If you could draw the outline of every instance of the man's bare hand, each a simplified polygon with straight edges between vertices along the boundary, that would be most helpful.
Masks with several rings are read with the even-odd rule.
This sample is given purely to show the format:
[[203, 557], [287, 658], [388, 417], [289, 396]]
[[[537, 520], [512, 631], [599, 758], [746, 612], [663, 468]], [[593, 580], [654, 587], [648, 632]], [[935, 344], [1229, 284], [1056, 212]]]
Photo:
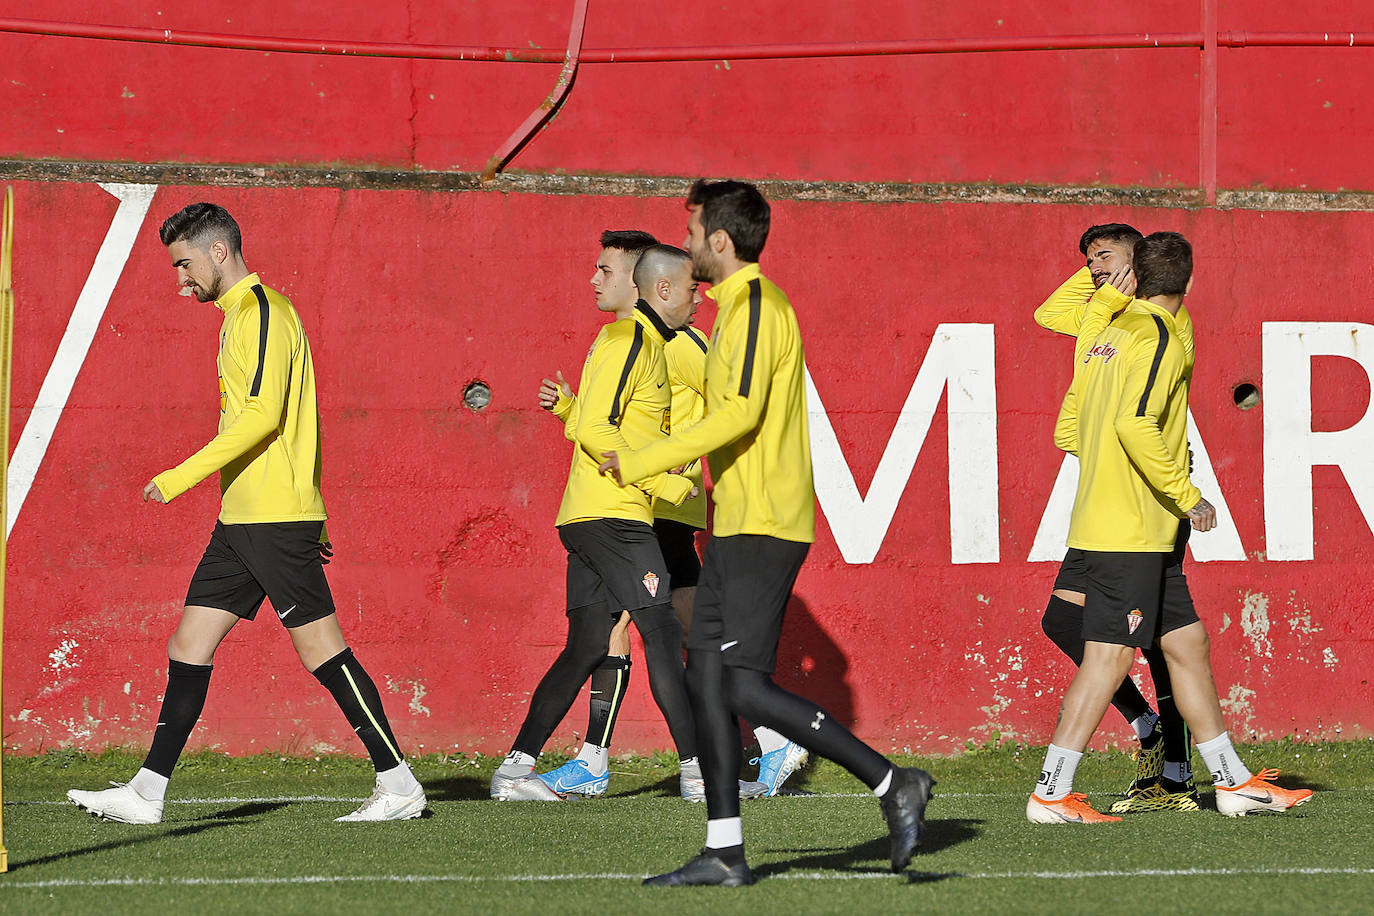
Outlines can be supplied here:
[[150, 481], [144, 486], [142, 494], [144, 502], [151, 501], [161, 504], [165, 504], [166, 500], [154, 481]]
[[1191, 522], [1193, 529], [1202, 532], [1208, 531], [1214, 528], [1216, 524], [1216, 515], [1214, 507], [1205, 498], [1200, 500], [1197, 504], [1186, 513]]
[[1115, 269], [1106, 282], [1125, 296], [1133, 296], [1137, 287], [1136, 278], [1131, 266], [1124, 265]]
[[617, 452], [613, 451], [606, 451], [601, 454], [605, 460], [600, 464], [598, 469], [600, 473], [604, 474], [609, 472], [617, 483], [622, 486], [624, 485], [620, 472], [620, 464]]
[[572, 390], [562, 375], [560, 371], [556, 371], [556, 381], [546, 378], [542, 379], [538, 394], [539, 405], [546, 410], [552, 410], [556, 405], [560, 396], [571, 398], [573, 394]]

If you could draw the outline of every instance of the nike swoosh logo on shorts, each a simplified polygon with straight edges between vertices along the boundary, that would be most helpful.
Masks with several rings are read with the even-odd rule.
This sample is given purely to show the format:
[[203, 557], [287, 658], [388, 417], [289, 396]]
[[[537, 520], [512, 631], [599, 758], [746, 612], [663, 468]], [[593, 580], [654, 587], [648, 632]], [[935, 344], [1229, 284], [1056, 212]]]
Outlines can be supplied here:
[[292, 606], [284, 611], [278, 612], [279, 619], [283, 619], [298, 606], [294, 603]]
[[721, 651], [724, 651], [737, 645], [738, 645], [739, 640], [734, 640], [721, 645]]

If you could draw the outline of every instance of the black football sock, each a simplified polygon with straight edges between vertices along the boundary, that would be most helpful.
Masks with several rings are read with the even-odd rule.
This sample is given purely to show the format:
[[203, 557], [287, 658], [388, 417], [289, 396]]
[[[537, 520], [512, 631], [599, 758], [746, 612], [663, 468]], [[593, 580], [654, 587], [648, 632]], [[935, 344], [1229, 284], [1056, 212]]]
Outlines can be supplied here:
[[792, 741], [843, 766], [871, 789], [877, 788], [893, 769], [893, 765], [883, 756], [852, 734], [848, 729], [811, 701], [778, 687], [766, 672], [727, 666], [724, 670], [725, 695], [730, 709], [751, 722], [774, 729]]
[[143, 767], [164, 777], [170, 777], [177, 761], [204, 707], [212, 670], [211, 665], [195, 665], [169, 659], [168, 681], [152, 745], [144, 763]]
[[628, 687], [632, 663], [628, 656], [607, 655], [591, 676], [590, 687], [590, 711], [586, 742], [601, 748], [609, 748], [620, 709]]
[[313, 674], [335, 699], [348, 721], [364, 744], [376, 770], [381, 773], [404, 763], [404, 759], [382, 706], [380, 695], [374, 683], [348, 648], [318, 667]]
[[1186, 723], [1179, 712], [1172, 695], [1172, 684], [1162, 650], [1153, 648], [1145, 652], [1155, 687], [1161, 727], [1165, 743], [1164, 759], [1166, 763], [1180, 764], [1182, 775], [1191, 778], [1191, 736]]

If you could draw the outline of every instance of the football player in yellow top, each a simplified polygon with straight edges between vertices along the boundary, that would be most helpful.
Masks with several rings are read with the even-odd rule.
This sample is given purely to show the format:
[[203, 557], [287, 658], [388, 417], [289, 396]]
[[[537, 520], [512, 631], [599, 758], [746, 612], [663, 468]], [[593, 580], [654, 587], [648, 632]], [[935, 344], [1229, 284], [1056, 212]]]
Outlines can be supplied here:
[[388, 722], [377, 688], [343, 638], [323, 566], [331, 552], [324, 531], [326, 512], [320, 490], [321, 460], [315, 385], [309, 344], [296, 311], [285, 297], [265, 285], [244, 265], [239, 227], [227, 211], [216, 205], [198, 202], [168, 218], [159, 229], [181, 286], [201, 302], [213, 302], [224, 314], [217, 361], [220, 381], [220, 431], [204, 448], [144, 486], [144, 501], [165, 504], [217, 471], [223, 502], [209, 544], [192, 578], [180, 621], [168, 644], [168, 681], [151, 748], [143, 766], [128, 784], [101, 791], [69, 790], [68, 798], [97, 816], [128, 823], [153, 824], [161, 819], [169, 776], [205, 704], [215, 650], [238, 621], [252, 620], [267, 597], [304, 665], [330, 692], [365, 745], [378, 774], [372, 797], [339, 821], [380, 821], [419, 817], [427, 805], [423, 789], [411, 773]]
[[[708, 343], [706, 337], [692, 327], [700, 300], [697, 281], [691, 275], [690, 260], [664, 257], [652, 247], [637, 254], [630, 285], [605, 272], [600, 262], [593, 280], [601, 303], [638, 297], [667, 304], [675, 296], [691, 294], [693, 305], [686, 322], [663, 347], [670, 383], [672, 423], [679, 426], [692, 424], [704, 416], [705, 366]], [[631, 668], [630, 647], [626, 626], [630, 616], [624, 612], [613, 631], [607, 656], [591, 677], [588, 733], [575, 759], [554, 770], [539, 775], [556, 793], [598, 796], [607, 791], [609, 750], [618, 711], [627, 689]], [[672, 603], [686, 639], [690, 632], [692, 608], [701, 569], [695, 542], [696, 533], [705, 529], [708, 499], [702, 484], [702, 463], [698, 458], [681, 469], [699, 491], [679, 506], [660, 499], [654, 503], [654, 529], [672, 582]], [[770, 729], [756, 725], [754, 732], [760, 747], [759, 782], [740, 782], [742, 798], [778, 795], [788, 777], [808, 761], [807, 750]], [[565, 432], [572, 436], [572, 424], [567, 423], [577, 401], [559, 371], [556, 380], [543, 379], [539, 394], [540, 404], [565, 423]], [[629, 246], [653, 236], [636, 230], [606, 231], [601, 238], [603, 248]], [[682, 782], [682, 796], [691, 801], [704, 801], [704, 785], [694, 765]]]
[[[1143, 647], [1155, 685], [1159, 710], [1156, 714], [1129, 675], [1123, 679], [1111, 701], [1133, 730], [1140, 743], [1135, 775], [1125, 797], [1112, 805], [1112, 813], [1161, 810], [1198, 810], [1198, 799], [1192, 783], [1190, 736], [1172, 698], [1172, 689], [1163, 655], [1157, 647]], [[1135, 278], [1131, 267], [1134, 244], [1143, 236], [1133, 227], [1119, 222], [1090, 226], [1079, 239], [1079, 249], [1087, 263], [1059, 287], [1035, 312], [1035, 320], [1042, 326], [1072, 337], [1096, 336], [1135, 291]], [[1053, 590], [1041, 622], [1044, 633], [1077, 665], [1083, 658], [1083, 606], [1086, 589], [1082, 550], [1068, 548], [1054, 583]], [[1189, 526], [1180, 526], [1180, 541], [1165, 572], [1165, 589], [1187, 588], [1182, 562]], [[1178, 310], [1178, 335], [1185, 348], [1186, 371], [1191, 372], [1193, 346], [1191, 325], [1185, 305]]]
[[707, 454], [714, 485], [714, 532], [706, 550], [688, 647], [688, 681], [700, 736], [708, 820], [705, 849], [680, 869], [645, 880], [656, 886], [705, 885], [740, 886], [754, 881], [745, 857], [735, 778], [741, 759], [737, 716], [768, 727], [847, 768], [877, 794], [889, 828], [891, 868], [904, 869], [919, 842], [932, 780], [924, 771], [896, 767], [814, 703], [778, 687], [772, 679], [783, 618], [793, 584], [814, 537], [815, 506], [804, 383], [804, 355], [796, 315], [783, 292], [763, 276], [758, 263], [770, 226], [770, 206], [756, 187], [747, 183], [698, 181], [689, 192], [688, 247], [697, 279], [710, 282], [719, 309], [706, 364], [706, 414], [701, 421], [645, 446], [608, 450], [602, 467], [627, 483]]
[[1073, 386], [1056, 427], [1056, 442], [1079, 455], [1080, 477], [1067, 544], [1082, 551], [1085, 587], [1083, 660], [1067, 691], [1040, 777], [1027, 803], [1027, 818], [1036, 823], [1101, 823], [1121, 820], [1095, 811], [1081, 793], [1072, 793], [1074, 773], [1087, 743], [1133, 661], [1135, 649], [1158, 643], [1166, 658], [1178, 709], [1192, 730], [1215, 784], [1217, 809], [1231, 817], [1258, 810], [1284, 811], [1309, 799], [1311, 790], [1286, 790], [1273, 782], [1277, 769], [1252, 774], [1241, 761], [1226, 732], [1210, 666], [1208, 637], [1185, 588], [1164, 589], [1165, 571], [1178, 545], [1180, 522], [1204, 532], [1215, 526], [1215, 511], [1190, 481], [1186, 440], [1189, 359], [1178, 333], [1178, 314], [1191, 283], [1192, 248], [1180, 234], [1162, 231], [1145, 237], [1134, 245], [1135, 296], [1106, 327], [1088, 326], [1077, 340]]
[[[676, 474], [647, 475], [634, 486], [622, 489], [597, 470], [603, 449], [647, 444], [668, 434], [671, 422], [671, 397], [663, 348], [695, 307], [695, 287], [679, 283], [667, 298], [650, 303], [630, 297], [627, 307], [612, 306], [606, 285], [595, 283], [598, 305], [617, 316], [598, 333], [584, 365], [577, 398], [566, 410], [565, 433], [573, 443], [572, 463], [556, 524], [568, 555], [567, 599], [568, 635], [565, 648], [551, 665], [531, 698], [526, 718], [508, 756], [492, 776], [490, 796], [502, 800], [558, 800], [568, 793], [594, 794], [607, 775], [571, 765], [549, 784], [532, 772], [544, 743], [572, 705], [582, 684], [605, 662], [613, 625], [627, 610], [644, 641], [651, 690], [665, 718], [682, 762], [682, 794], [688, 795], [696, 778], [696, 736], [681, 663], [681, 627], [671, 607], [671, 579], [652, 527], [654, 500], [682, 503], [695, 487], [689, 478]], [[634, 240], [604, 236], [597, 275], [629, 281], [638, 252], [627, 250]], [[654, 259], [687, 262], [686, 253], [656, 245]]]

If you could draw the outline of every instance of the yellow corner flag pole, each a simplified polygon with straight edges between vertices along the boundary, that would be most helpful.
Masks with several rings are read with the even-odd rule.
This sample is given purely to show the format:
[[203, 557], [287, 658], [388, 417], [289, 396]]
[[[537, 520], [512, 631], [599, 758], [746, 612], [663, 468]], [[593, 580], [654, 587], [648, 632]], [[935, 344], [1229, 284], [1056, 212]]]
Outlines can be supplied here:
[[[7, 485], [8, 481], [9, 447], [10, 391], [14, 296], [12, 286], [13, 188], [6, 187], [3, 209], [3, 220], [0, 224], [0, 523], [8, 527]], [[7, 532], [0, 533], [0, 662], [3, 657], [3, 619]], [[3, 778], [0, 774], [0, 872], [8, 871], [8, 854], [3, 843]], [[0, 667], [0, 722], [3, 722], [2, 705], [2, 667]], [[0, 759], [4, 756], [0, 741]]]

